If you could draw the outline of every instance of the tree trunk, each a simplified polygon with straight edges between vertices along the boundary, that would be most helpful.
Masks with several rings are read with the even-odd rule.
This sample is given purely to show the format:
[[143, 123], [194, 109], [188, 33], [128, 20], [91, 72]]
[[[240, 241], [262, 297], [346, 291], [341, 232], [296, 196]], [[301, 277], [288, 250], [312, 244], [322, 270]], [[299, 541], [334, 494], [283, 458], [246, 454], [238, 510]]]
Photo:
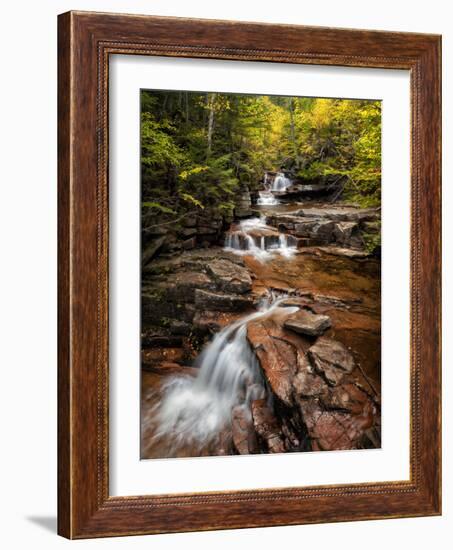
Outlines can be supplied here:
[[290, 136], [296, 168], [298, 170], [300, 167], [300, 158], [296, 140], [295, 130], [294, 109], [294, 98], [290, 98], [289, 101], [290, 125]]
[[212, 144], [212, 140], [214, 125], [214, 104], [216, 93], [212, 93], [207, 95], [207, 100], [209, 111], [208, 125], [207, 142], [207, 157], [209, 158], [211, 152]]

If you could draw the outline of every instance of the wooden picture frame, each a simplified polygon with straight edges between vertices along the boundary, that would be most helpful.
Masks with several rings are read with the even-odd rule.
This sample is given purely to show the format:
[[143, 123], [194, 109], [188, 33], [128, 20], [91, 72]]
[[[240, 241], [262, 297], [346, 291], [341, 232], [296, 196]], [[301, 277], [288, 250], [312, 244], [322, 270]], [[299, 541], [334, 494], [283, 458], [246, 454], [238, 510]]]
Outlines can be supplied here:
[[[436, 35], [340, 29], [81, 12], [69, 12], [59, 16], [58, 27], [59, 64], [58, 143], [59, 274], [58, 419], [58, 533], [68, 538], [80, 538], [220, 529], [437, 515], [441, 513], [441, 390], [440, 366], [441, 220], [441, 85], [440, 78], [441, 38]], [[110, 54], [189, 57], [410, 70], [411, 88], [411, 383], [410, 481], [170, 495], [122, 497], [109, 497], [109, 453], [108, 396], [109, 377], [108, 306], [108, 108], [109, 58]]]

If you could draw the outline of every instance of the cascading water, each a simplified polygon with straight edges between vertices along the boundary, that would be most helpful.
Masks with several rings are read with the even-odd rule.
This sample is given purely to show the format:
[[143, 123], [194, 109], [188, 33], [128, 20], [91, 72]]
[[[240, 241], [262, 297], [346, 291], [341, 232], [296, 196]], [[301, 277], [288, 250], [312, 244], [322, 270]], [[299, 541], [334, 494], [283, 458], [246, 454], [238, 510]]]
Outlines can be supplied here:
[[270, 258], [272, 253], [278, 253], [285, 257], [290, 257], [297, 251], [295, 238], [282, 233], [278, 233], [272, 228], [265, 224], [265, 218], [252, 218], [240, 222], [237, 229], [233, 229], [228, 232], [225, 239], [225, 250], [233, 252], [240, 255], [252, 255], [262, 262]]
[[273, 195], [271, 191], [259, 191], [258, 194], [259, 196], [257, 200], [257, 205], [270, 206], [274, 206], [280, 204], [280, 201]]
[[292, 182], [290, 179], [285, 176], [283, 172], [278, 172], [275, 177], [272, 186], [272, 191], [284, 191], [289, 187], [291, 186]]
[[260, 310], [241, 319], [226, 327], [215, 336], [198, 358], [199, 371], [197, 377], [181, 376], [173, 377], [164, 385], [162, 401], [155, 409], [157, 427], [155, 438], [168, 440], [173, 452], [188, 446], [202, 447], [214, 441], [224, 429], [230, 427], [232, 409], [240, 405], [249, 415], [251, 401], [265, 396], [265, 385], [258, 361], [247, 340], [247, 323], [280, 312], [289, 315], [297, 311], [298, 307], [281, 307], [282, 297], [271, 304], [269, 300], [260, 305]]

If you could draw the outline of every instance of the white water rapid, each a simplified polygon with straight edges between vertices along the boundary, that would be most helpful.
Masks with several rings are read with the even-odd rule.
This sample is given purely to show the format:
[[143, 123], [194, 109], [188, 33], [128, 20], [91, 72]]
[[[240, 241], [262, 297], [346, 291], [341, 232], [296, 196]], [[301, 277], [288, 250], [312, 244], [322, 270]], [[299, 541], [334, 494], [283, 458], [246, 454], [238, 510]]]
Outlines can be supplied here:
[[196, 378], [181, 375], [170, 378], [163, 388], [162, 402], [155, 408], [157, 427], [155, 438], [166, 438], [173, 452], [188, 446], [202, 447], [216, 440], [222, 430], [231, 426], [231, 410], [236, 406], [242, 406], [249, 415], [251, 400], [265, 397], [265, 387], [258, 361], [247, 341], [247, 323], [276, 313], [291, 314], [297, 311], [298, 307], [280, 307], [283, 297], [271, 304], [268, 300], [261, 305], [260, 310], [233, 323], [216, 334], [197, 359], [199, 370]]
[[292, 183], [292, 181], [288, 178], [281, 172], [277, 173], [274, 179], [272, 186], [272, 191], [285, 191]]
[[233, 252], [240, 255], [252, 255], [260, 261], [264, 261], [270, 258], [273, 253], [278, 253], [285, 257], [290, 257], [295, 253], [297, 249], [294, 238], [283, 233], [277, 233], [275, 229], [268, 226], [265, 221], [265, 218], [250, 218], [239, 223], [237, 228], [232, 230], [226, 235], [225, 242], [225, 250]]
[[257, 200], [257, 205], [274, 206], [280, 204], [280, 201], [273, 195], [271, 191], [259, 191], [259, 196]]

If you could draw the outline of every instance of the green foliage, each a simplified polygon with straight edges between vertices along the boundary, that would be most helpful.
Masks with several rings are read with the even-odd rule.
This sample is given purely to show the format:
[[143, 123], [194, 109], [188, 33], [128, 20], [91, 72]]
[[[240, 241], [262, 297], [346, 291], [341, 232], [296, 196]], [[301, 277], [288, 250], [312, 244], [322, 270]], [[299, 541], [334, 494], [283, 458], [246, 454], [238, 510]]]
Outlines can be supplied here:
[[375, 253], [379, 249], [381, 245], [381, 222], [375, 222], [372, 224], [367, 224], [370, 226], [367, 231], [366, 229], [362, 235], [364, 242], [366, 251], [371, 254]]
[[148, 208], [154, 209], [159, 211], [163, 213], [172, 214], [176, 213], [175, 212], [174, 210], [156, 202], [147, 201], [142, 203], [142, 206]]
[[375, 101], [314, 98], [296, 98], [212, 93], [143, 91], [141, 95], [141, 159], [143, 208], [151, 209], [165, 219], [205, 209], [214, 215], [231, 216], [242, 188], [258, 189], [265, 170], [283, 169], [302, 179], [322, 181], [338, 176], [344, 183], [343, 199], [365, 206], [380, 205], [381, 151], [381, 104]]

